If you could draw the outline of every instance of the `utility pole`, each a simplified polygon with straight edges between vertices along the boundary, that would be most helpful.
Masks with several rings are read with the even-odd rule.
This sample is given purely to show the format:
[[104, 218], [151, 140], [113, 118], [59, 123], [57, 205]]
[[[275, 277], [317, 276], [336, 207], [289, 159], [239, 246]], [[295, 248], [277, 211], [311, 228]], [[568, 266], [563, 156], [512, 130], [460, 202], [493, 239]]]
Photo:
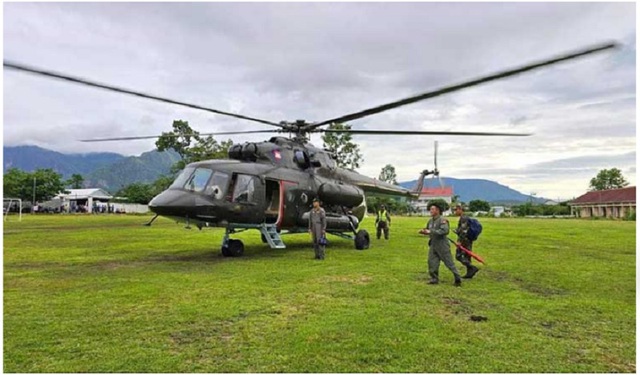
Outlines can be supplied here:
[[34, 175], [33, 184], [33, 192], [32, 209], [32, 213], [36, 212], [35, 211], [35, 207], [36, 191], [36, 178]]

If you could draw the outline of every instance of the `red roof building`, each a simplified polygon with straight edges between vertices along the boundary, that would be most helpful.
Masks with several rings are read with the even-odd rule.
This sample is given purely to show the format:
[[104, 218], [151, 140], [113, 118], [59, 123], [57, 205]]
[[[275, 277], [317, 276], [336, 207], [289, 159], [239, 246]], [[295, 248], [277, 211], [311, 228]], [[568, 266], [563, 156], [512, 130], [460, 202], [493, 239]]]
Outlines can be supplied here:
[[636, 211], [636, 187], [632, 186], [619, 189], [615, 189], [599, 191], [592, 191], [585, 194], [568, 203], [571, 208], [571, 212], [573, 216], [582, 217], [600, 217], [623, 218], [630, 213]]
[[432, 197], [442, 198], [447, 197], [449, 198], [453, 196], [453, 187], [433, 188], [426, 187], [422, 189], [420, 196], [429, 197], [434, 198]]
[[[429, 215], [429, 209], [428, 205], [430, 201], [437, 199], [441, 199], [446, 201], [450, 205], [452, 201], [453, 193], [453, 187], [449, 186], [441, 187], [427, 187], [423, 188], [418, 199], [419, 200], [414, 201], [413, 205], [416, 210], [419, 214], [425, 215]], [[443, 214], [448, 214], [451, 212], [448, 210]]]

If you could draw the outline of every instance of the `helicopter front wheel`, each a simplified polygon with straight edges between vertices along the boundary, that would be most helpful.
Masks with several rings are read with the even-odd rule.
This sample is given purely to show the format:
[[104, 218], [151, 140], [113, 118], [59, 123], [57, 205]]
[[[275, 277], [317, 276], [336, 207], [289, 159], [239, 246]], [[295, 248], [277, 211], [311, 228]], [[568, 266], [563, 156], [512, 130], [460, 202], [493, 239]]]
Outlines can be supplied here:
[[242, 255], [244, 251], [244, 246], [242, 242], [242, 241], [234, 239], [229, 239], [226, 245], [227, 246], [222, 246], [222, 252], [223, 256], [228, 257], [238, 257]]
[[355, 248], [358, 250], [362, 250], [370, 248], [369, 247], [370, 241], [370, 237], [367, 231], [365, 230], [359, 230], [356, 235], [354, 240], [355, 244]]

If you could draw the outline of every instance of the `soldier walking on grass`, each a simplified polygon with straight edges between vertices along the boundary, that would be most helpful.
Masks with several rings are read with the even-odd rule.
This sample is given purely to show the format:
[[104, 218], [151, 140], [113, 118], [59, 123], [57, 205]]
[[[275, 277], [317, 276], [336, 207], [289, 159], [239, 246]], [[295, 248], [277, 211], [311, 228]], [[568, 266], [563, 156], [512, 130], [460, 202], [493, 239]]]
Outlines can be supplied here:
[[387, 211], [385, 205], [381, 205], [378, 211], [376, 216], [375, 223], [377, 229], [376, 231], [377, 239], [380, 239], [382, 230], [384, 232], [384, 236], [387, 241], [389, 238], [389, 230], [391, 222], [391, 218]]
[[320, 202], [318, 198], [313, 199], [313, 207], [309, 213], [309, 232], [312, 236], [315, 254], [315, 259], [323, 260], [325, 256], [325, 249], [324, 240], [326, 233], [326, 217], [325, 210], [320, 207]]
[[421, 232], [430, 236], [429, 243], [428, 263], [429, 273], [431, 278], [429, 284], [439, 284], [438, 272], [439, 272], [440, 261], [444, 262], [445, 266], [453, 273], [455, 279], [454, 286], [461, 286], [461, 278], [459, 273], [455, 266], [450, 250], [449, 240], [447, 236], [450, 230], [448, 221], [442, 215], [442, 207], [433, 203], [430, 207], [431, 218], [427, 224], [427, 228]]
[[[473, 241], [468, 238], [469, 224], [469, 217], [464, 214], [464, 209], [461, 204], [457, 204], [455, 208], [455, 214], [460, 217], [458, 224], [457, 229], [453, 230], [458, 236], [458, 242], [465, 248], [470, 251], [472, 251]], [[479, 268], [471, 264], [471, 256], [459, 248], [456, 248], [456, 259], [466, 267], [467, 272], [462, 278], [471, 279], [479, 270]]]

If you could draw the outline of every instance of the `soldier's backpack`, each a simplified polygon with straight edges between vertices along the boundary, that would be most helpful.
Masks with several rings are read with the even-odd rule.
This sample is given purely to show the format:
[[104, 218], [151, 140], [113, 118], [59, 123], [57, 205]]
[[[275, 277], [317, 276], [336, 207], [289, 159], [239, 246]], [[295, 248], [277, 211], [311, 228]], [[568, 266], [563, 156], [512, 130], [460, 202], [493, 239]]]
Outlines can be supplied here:
[[467, 238], [472, 241], [476, 241], [482, 231], [482, 226], [481, 224], [477, 219], [469, 217], [468, 220], [468, 225], [469, 227], [467, 233]]

